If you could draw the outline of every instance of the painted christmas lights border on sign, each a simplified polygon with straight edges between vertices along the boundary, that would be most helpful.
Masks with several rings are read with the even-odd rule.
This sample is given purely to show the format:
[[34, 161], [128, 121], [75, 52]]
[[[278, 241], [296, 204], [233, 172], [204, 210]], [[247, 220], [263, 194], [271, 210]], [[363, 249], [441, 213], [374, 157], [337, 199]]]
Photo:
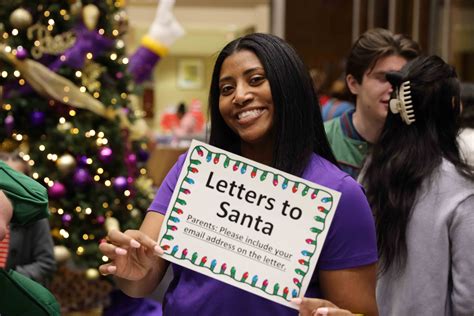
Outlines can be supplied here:
[[[296, 181], [289, 179], [277, 170], [255, 163], [255, 165], [244, 161], [230, 157], [235, 155], [198, 141], [193, 141], [183, 166], [181, 180], [176, 186], [159, 238], [159, 243], [165, 252], [164, 258], [171, 257], [171, 261], [185, 266], [191, 264], [191, 269], [208, 275], [223, 276], [229, 278], [228, 283], [237, 282], [241, 288], [290, 307], [297, 308], [289, 303], [291, 298], [303, 296], [306, 287], [301, 288], [304, 282], [308, 285], [310, 279], [318, 258], [340, 197], [339, 192], [322, 187], [316, 188], [307, 184], [307, 180]], [[257, 274], [250, 275], [249, 271], [240, 271], [234, 266], [222, 260], [220, 262], [207, 253], [201, 253], [173, 241], [181, 223], [185, 221], [187, 198], [192, 194], [194, 185], [196, 185], [195, 176], [203, 164], [221, 165], [226, 169], [230, 168], [234, 171], [243, 175], [248, 174], [250, 179], [262, 182], [271, 180], [274, 188], [284, 190], [290, 189], [293, 194], [299, 194], [314, 201], [319, 194], [325, 195], [321, 200], [322, 204], [315, 209], [313, 219], [316, 224], [312, 224], [309, 233], [312, 234], [305, 239], [305, 249], [300, 249], [299, 268], [295, 269], [289, 279], [291, 284], [280, 284], [267, 278], [261, 280]], [[316, 246], [320, 243], [321, 247]]]

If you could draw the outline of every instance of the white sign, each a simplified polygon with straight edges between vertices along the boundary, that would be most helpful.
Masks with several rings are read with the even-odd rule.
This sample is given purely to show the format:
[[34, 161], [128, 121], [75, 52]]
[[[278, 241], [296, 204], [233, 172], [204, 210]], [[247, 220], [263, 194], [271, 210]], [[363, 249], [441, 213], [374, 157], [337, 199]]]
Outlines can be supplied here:
[[338, 192], [253, 161], [197, 141], [193, 141], [189, 150], [167, 211], [158, 240], [165, 253], [163, 257], [167, 260], [289, 307], [297, 308], [289, 302], [291, 298], [303, 296], [309, 284], [337, 206], [340, 196]]

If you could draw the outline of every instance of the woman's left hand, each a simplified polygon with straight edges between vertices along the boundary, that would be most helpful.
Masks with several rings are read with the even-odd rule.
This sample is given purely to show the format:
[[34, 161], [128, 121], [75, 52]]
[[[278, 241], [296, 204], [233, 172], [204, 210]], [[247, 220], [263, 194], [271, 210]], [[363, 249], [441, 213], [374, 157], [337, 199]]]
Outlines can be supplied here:
[[343, 316], [354, 315], [349, 311], [337, 307], [337, 306], [329, 301], [321, 299], [311, 298], [297, 298], [292, 300], [292, 302], [299, 306], [299, 316], [322, 316], [326, 315], [331, 316]]

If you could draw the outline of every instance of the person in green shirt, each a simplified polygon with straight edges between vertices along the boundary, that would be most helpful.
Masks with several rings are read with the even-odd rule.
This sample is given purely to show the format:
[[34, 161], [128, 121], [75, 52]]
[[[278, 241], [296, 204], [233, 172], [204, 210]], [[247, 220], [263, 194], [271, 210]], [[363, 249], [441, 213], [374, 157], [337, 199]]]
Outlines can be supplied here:
[[[25, 225], [49, 216], [48, 207], [48, 198], [46, 188], [34, 180], [27, 176], [10, 168], [5, 162], [0, 161], [0, 240], [5, 239], [6, 227], [11, 223], [15, 223], [21, 225]], [[60, 315], [60, 307], [53, 295], [44, 287], [32, 280], [12, 270], [7, 271], [0, 268], [0, 286], [3, 295], [0, 295], [0, 315]]]
[[340, 116], [324, 123], [329, 142], [337, 160], [342, 169], [356, 179], [371, 145], [377, 141], [387, 116], [388, 102], [393, 89], [389, 82], [385, 78], [385, 73], [399, 70], [410, 60], [418, 56], [420, 52], [419, 45], [414, 41], [400, 34], [394, 34], [386, 29], [376, 28], [368, 31], [361, 35], [352, 46], [346, 64], [346, 83], [355, 100], [355, 109], [351, 109]]

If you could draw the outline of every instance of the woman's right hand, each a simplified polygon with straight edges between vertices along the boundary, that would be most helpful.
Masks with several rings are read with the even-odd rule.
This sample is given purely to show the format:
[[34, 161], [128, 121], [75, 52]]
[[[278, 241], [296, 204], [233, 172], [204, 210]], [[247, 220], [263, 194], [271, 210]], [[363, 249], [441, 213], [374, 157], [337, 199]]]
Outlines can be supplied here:
[[296, 304], [299, 308], [299, 315], [302, 316], [348, 316], [353, 315], [350, 311], [338, 308], [336, 305], [329, 301], [323, 299], [311, 298], [305, 298], [296, 298], [292, 299], [292, 303]]
[[101, 265], [99, 268], [100, 273], [104, 275], [113, 275], [117, 277], [133, 281], [141, 280], [146, 276], [154, 264], [156, 264], [157, 256], [163, 254], [163, 250], [157, 243], [144, 233], [138, 230], [128, 230], [124, 232], [114, 229], [108, 232], [106, 240], [99, 245], [100, 252], [109, 258], [111, 262]]

